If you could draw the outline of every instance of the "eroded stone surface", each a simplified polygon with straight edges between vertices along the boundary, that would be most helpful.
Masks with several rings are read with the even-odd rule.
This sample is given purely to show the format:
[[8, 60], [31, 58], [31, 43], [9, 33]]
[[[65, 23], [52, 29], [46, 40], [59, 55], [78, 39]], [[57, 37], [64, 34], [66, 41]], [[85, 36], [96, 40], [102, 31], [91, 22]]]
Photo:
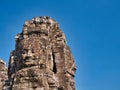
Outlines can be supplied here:
[[23, 27], [23, 31], [15, 36], [16, 43], [15, 50], [12, 51], [10, 57], [8, 71], [8, 81], [6, 81], [6, 83], [3, 88], [3, 90], [75, 90], [74, 75], [75, 77], [76, 66], [69, 47], [66, 44], [66, 39], [64, 34], [59, 28], [59, 24], [54, 20], [49, 17], [44, 16], [42, 17], [36, 17], [34, 18], [30, 21], [26, 21]]
[[6, 79], [7, 81], [7, 69], [6, 64], [1, 58], [0, 60], [0, 90], [2, 90], [3, 84], [4, 86]]

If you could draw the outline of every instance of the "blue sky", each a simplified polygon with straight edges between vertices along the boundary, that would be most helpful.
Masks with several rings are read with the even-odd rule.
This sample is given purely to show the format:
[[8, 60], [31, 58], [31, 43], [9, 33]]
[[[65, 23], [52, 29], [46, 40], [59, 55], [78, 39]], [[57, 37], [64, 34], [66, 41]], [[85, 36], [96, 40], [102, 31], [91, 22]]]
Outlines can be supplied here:
[[0, 57], [6, 61], [7, 62], [8, 62], [10, 51], [14, 49], [15, 45], [14, 38], [14, 36], [22, 31], [22, 27], [25, 21], [27, 20], [31, 20], [33, 17], [38, 16], [50, 16], [58, 21], [60, 25], [60, 27], [66, 35], [67, 39], [67, 43], [71, 48], [75, 61], [77, 65], [77, 69], [75, 81], [76, 81], [76, 86], [77, 90], [120, 90], [120, 1], [118, 0], [0, 0]]

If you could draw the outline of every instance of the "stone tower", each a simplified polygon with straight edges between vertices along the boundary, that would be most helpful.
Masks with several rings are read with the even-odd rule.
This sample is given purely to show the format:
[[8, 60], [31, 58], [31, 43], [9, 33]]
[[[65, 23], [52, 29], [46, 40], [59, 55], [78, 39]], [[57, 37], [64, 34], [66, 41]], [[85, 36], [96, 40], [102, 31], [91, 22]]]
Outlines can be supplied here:
[[26, 21], [23, 27], [23, 31], [15, 36], [16, 43], [15, 50], [11, 52], [9, 63], [8, 72], [8, 81], [3, 88], [3, 90], [75, 90], [74, 75], [75, 75], [76, 67], [76, 66], [69, 47], [66, 44], [66, 39], [64, 33], [60, 30], [59, 25], [55, 20], [50, 18], [51, 17], [44, 16], [42, 17], [36, 17], [34, 18], [30, 21]]
[[3, 84], [4, 86], [6, 79], [7, 81], [7, 69], [6, 64], [1, 58], [0, 60], [0, 90], [2, 90]]

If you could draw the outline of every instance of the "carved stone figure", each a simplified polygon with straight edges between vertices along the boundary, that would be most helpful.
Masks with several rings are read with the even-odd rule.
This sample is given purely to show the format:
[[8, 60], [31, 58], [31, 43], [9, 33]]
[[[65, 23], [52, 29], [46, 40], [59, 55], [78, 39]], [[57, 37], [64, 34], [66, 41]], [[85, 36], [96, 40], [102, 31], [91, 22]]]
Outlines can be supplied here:
[[66, 39], [64, 33], [60, 30], [59, 25], [55, 20], [49, 17], [45, 16], [41, 17], [36, 17], [34, 18], [30, 21], [26, 21], [23, 27], [23, 28], [22, 32], [15, 37], [16, 43], [15, 50], [11, 52], [8, 69], [8, 79], [5, 84], [3, 88], [3, 90], [75, 90], [74, 75], [75, 77], [76, 66], [69, 47], [66, 44]]

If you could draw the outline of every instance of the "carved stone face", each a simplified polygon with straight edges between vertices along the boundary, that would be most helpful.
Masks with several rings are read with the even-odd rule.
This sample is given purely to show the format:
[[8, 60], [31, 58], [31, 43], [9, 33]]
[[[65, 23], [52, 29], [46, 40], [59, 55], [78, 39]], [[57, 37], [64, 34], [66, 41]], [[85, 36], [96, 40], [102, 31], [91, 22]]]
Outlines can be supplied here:
[[26, 67], [30, 67], [38, 65], [37, 64], [37, 60], [33, 60], [32, 58], [28, 57], [24, 60], [24, 66]]
[[26, 49], [22, 51], [22, 62], [24, 66], [29, 67], [37, 65], [37, 60], [34, 55], [34, 54], [31, 49]]

